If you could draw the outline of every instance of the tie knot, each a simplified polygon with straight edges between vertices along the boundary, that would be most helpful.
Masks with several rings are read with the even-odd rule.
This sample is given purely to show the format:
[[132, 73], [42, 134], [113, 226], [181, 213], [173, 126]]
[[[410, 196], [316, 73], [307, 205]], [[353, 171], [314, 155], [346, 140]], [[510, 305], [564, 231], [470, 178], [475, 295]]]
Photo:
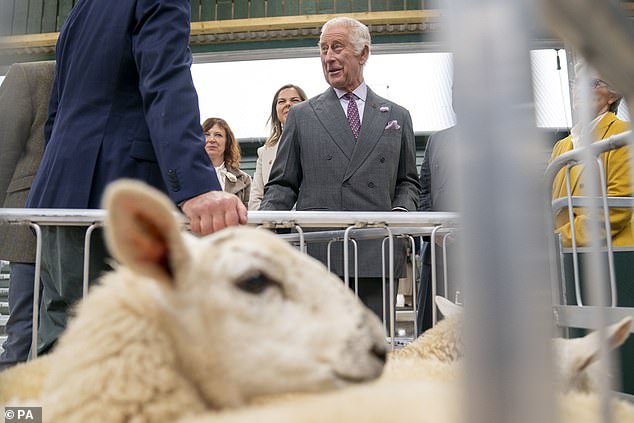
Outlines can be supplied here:
[[344, 98], [349, 101], [355, 100], [356, 102], [356, 95], [353, 93], [350, 92], [343, 95]]

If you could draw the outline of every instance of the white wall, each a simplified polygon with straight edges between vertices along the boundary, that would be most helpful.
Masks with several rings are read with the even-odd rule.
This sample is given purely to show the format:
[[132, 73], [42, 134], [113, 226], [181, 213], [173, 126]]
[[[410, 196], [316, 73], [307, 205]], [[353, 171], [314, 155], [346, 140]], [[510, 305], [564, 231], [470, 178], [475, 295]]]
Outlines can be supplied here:
[[[192, 68], [192, 73], [199, 96], [201, 120], [214, 116], [226, 119], [238, 137], [265, 137], [268, 132], [266, 124], [273, 95], [278, 88], [287, 83], [293, 83], [303, 88], [309, 97], [318, 94], [327, 88], [318, 57], [310, 58], [195, 64]], [[451, 106], [452, 65], [450, 53], [415, 53], [411, 54], [384, 54], [371, 56], [364, 72], [365, 80], [375, 92], [409, 109], [412, 116], [415, 132], [432, 132], [454, 125], [454, 115]], [[540, 50], [532, 52], [533, 78], [535, 93], [537, 125], [541, 127], [570, 127], [570, 112], [565, 51], [560, 51], [562, 69], [557, 71], [555, 50]]]
[[[327, 88], [321, 69], [319, 57], [306, 58], [196, 64], [192, 65], [192, 75], [199, 97], [201, 120], [214, 116], [226, 119], [238, 138], [255, 137], [265, 137], [268, 133], [267, 121], [273, 95], [281, 85], [293, 83], [303, 88], [309, 96], [317, 95]], [[432, 132], [454, 125], [454, 116], [451, 105], [452, 66], [450, 53], [414, 53], [410, 54], [383, 54], [371, 56], [364, 72], [366, 81], [375, 92], [407, 108], [411, 112], [415, 132]], [[565, 51], [560, 49], [561, 70], [556, 70], [556, 54], [555, 49], [532, 51], [533, 80], [535, 96], [536, 122], [539, 127], [554, 128], [569, 128], [571, 119]], [[619, 111], [619, 117], [629, 120], [627, 106], [622, 104]], [[5, 76], [0, 76], [1, 83]]]

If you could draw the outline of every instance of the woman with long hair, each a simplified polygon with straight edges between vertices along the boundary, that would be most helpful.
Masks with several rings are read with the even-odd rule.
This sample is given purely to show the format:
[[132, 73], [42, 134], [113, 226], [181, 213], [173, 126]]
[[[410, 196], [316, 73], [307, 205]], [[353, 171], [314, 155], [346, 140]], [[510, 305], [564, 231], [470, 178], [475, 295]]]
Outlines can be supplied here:
[[275, 159], [277, 151], [278, 143], [281, 137], [282, 131], [289, 109], [294, 105], [307, 99], [307, 96], [301, 88], [292, 84], [286, 84], [277, 90], [274, 96], [271, 107], [271, 113], [269, 119], [271, 127], [271, 131], [269, 136], [264, 145], [257, 150], [258, 156], [248, 208], [250, 210], [257, 210], [263, 197], [265, 184], [268, 182], [272, 165]]

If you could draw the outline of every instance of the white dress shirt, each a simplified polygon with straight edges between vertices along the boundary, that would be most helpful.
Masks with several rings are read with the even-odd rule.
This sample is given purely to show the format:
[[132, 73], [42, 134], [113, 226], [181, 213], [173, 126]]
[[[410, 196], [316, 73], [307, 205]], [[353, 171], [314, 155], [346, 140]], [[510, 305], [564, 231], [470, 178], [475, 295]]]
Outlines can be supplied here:
[[[356, 102], [359, 114], [360, 122], [362, 124], [364, 109], [367, 96], [367, 86], [363, 80], [362, 83], [352, 92], [356, 97]], [[336, 93], [344, 112], [347, 118], [347, 114], [348, 104], [349, 100], [343, 97], [348, 92], [343, 90], [333, 87]]]

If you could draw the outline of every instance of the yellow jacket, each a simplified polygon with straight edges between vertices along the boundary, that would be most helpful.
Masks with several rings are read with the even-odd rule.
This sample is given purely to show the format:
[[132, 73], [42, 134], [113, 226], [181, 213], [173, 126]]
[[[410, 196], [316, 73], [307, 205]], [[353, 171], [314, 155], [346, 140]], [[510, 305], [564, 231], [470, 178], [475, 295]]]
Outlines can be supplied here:
[[[622, 197], [632, 196], [632, 186], [630, 180], [630, 154], [628, 146], [606, 152], [601, 155], [605, 172], [607, 187], [607, 196]], [[634, 236], [632, 230], [632, 208], [611, 208], [609, 213], [613, 246], [634, 246]], [[608, 112], [597, 125], [594, 132], [594, 140], [601, 140], [629, 129], [629, 124], [618, 119], [615, 114]], [[588, 219], [586, 208], [573, 208], [577, 247], [587, 245], [590, 241], [587, 227]], [[568, 207], [559, 210], [555, 218], [556, 233], [561, 233], [564, 246], [570, 247], [572, 243]], [[579, 183], [583, 170], [583, 165], [578, 165], [571, 168], [570, 173], [572, 196], [583, 196], [583, 183]], [[557, 175], [554, 181], [552, 195], [553, 199], [566, 197], [565, 167]], [[553, 149], [551, 161], [560, 155], [573, 149], [572, 137], [569, 136], [557, 142]]]

